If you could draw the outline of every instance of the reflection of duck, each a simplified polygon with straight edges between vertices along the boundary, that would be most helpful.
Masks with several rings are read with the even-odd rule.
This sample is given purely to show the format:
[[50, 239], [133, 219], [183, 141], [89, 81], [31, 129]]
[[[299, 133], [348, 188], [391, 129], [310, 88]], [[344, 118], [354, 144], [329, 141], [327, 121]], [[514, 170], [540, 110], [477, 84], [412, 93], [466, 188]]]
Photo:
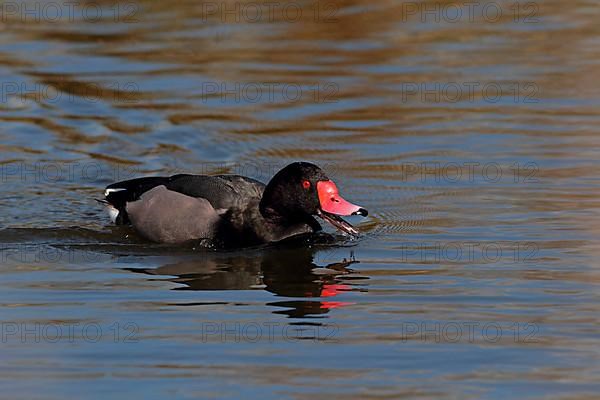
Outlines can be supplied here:
[[[127, 269], [131, 271], [153, 275], [172, 275], [169, 281], [185, 285], [174, 290], [244, 290], [262, 288], [279, 296], [301, 298], [268, 303], [268, 305], [289, 308], [289, 310], [276, 312], [295, 317], [327, 313], [331, 309], [349, 304], [331, 300], [342, 291], [356, 290], [356, 284], [345, 282], [343, 276], [354, 272], [349, 266], [357, 262], [354, 257], [324, 266], [317, 265], [313, 261], [318, 248], [302, 246], [280, 246], [278, 247], [231, 253], [213, 252], [202, 253], [178, 262], [164, 265], [155, 269]], [[357, 279], [367, 279], [362, 276]]]

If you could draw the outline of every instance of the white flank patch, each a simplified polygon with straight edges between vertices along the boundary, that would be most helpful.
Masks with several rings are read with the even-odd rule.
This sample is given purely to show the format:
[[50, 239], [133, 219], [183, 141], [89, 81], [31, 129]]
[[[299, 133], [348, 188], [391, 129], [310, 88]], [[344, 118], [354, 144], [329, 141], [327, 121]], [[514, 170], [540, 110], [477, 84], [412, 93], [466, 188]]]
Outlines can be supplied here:
[[108, 207], [107, 205], [107, 210], [111, 221], [112, 223], [116, 223], [116, 220], [119, 214], [119, 211], [115, 208], [109, 205]]

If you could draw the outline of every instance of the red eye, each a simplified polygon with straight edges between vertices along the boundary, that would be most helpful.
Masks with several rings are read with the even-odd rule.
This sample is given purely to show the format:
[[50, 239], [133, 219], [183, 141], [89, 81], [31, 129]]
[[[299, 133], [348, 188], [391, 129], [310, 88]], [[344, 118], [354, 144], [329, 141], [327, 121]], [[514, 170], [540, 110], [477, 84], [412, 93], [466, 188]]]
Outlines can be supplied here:
[[309, 181], [305, 180], [302, 183], [303, 188], [305, 189], [309, 189], [311, 185]]

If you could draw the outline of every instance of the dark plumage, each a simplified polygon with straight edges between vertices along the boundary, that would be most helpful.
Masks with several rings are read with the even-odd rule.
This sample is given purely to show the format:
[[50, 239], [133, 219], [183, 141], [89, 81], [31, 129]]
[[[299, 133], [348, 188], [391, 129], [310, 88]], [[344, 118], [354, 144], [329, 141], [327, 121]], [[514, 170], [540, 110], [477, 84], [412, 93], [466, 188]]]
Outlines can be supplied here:
[[304, 162], [298, 162], [289, 165], [277, 173], [267, 185], [253, 179], [236, 175], [220, 175], [214, 176], [181, 174], [169, 177], [150, 177], [133, 179], [109, 185], [106, 189], [104, 202], [109, 205], [116, 224], [131, 224], [138, 233], [150, 240], [163, 243], [179, 243], [191, 240], [206, 239], [221, 247], [243, 247], [279, 241], [293, 236], [315, 232], [322, 229], [313, 216], [318, 215], [341, 230], [354, 234], [358, 232], [351, 226], [336, 215], [367, 214], [366, 210], [348, 203], [340, 197], [335, 186], [318, 166]]

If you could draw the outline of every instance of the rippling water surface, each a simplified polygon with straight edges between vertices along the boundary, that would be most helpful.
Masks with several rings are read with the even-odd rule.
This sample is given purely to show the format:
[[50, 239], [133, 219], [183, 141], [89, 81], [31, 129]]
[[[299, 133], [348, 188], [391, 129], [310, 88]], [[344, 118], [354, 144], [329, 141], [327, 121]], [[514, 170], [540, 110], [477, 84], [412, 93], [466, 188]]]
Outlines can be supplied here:
[[[1, 384], [11, 398], [111, 397], [178, 398], [206, 397], [309, 398], [594, 398], [600, 392], [599, 235], [600, 12], [595, 1], [481, 2], [471, 10], [454, 2], [355, 1], [286, 3], [166, 1], [53, 3], [49, 2], [4, 2], [0, 22], [0, 232]], [[366, 220], [353, 220], [364, 234], [359, 239], [227, 252], [149, 245], [125, 228], [112, 227], [96, 201], [105, 185], [119, 179], [162, 173], [238, 173], [264, 180], [292, 160], [308, 160], [323, 166], [348, 198], [372, 211]]]

